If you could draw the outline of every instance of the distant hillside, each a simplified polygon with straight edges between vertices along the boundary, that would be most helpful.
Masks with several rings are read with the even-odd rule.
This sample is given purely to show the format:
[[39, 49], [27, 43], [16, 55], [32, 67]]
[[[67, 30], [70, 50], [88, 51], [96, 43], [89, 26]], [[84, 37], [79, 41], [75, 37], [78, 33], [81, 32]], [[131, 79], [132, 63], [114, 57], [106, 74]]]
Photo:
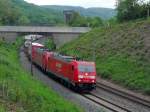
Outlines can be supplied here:
[[85, 8], [81, 7], [69, 6], [64, 6], [50, 5], [44, 5], [46, 6], [41, 6], [47, 8], [48, 9], [60, 11], [62, 14], [63, 10], [74, 10], [80, 13], [81, 15], [89, 17], [93, 17], [97, 16], [103, 18], [104, 19], [108, 19], [116, 15], [117, 12], [113, 9], [107, 8]]
[[28, 3], [23, 0], [0, 0], [0, 25], [42, 25], [46, 26], [57, 25], [64, 25], [64, 21], [63, 10], [72, 9], [76, 11], [85, 16], [89, 16], [91, 17], [95, 16], [99, 16], [103, 18], [107, 19], [115, 15], [115, 11], [113, 9], [97, 8], [91, 8], [85, 9], [81, 7], [77, 7], [55, 6], [40, 6]]
[[63, 14], [59, 12], [52, 9], [47, 10], [47, 9], [41, 7], [33, 4], [30, 4], [26, 2], [23, 0], [0, 0], [0, 25], [49, 25], [47, 26], [54, 25], [63, 24], [64, 21]]
[[[96, 66], [98, 75], [102, 77], [123, 85], [132, 89], [143, 91], [148, 94], [150, 94], [150, 41], [150, 37], [149, 39], [150, 31], [150, 19], [148, 20], [139, 21], [135, 22], [133, 21], [128, 23], [120, 24], [114, 26], [103, 28], [99, 28], [95, 29], [90, 32], [83, 35], [79, 38], [69, 43], [64, 45], [63, 47], [59, 49], [59, 51], [65, 54], [76, 56], [77, 56], [84, 59], [85, 60], [93, 60], [93, 57], [97, 58], [96, 59]], [[96, 57], [93, 52], [94, 48], [96, 51]]]
[[24, 16], [25, 15], [30, 21], [30, 25], [51, 25], [61, 23], [63, 23], [63, 17], [61, 13], [55, 10], [51, 9], [48, 10], [39, 6], [32, 4], [30, 4], [26, 2], [23, 0], [10, 0], [12, 1], [14, 6], [18, 7], [18, 8]]

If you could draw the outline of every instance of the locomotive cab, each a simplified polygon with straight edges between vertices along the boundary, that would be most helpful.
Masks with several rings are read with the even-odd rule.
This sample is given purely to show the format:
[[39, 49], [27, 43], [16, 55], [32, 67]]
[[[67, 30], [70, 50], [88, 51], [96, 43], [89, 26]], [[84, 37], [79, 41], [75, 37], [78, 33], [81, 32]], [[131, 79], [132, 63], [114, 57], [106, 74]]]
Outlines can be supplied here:
[[96, 72], [95, 63], [93, 62], [87, 62], [81, 61], [77, 61], [76, 66], [76, 82], [77, 80], [76, 84], [78, 87], [86, 90], [91, 90], [96, 88]]
[[37, 43], [32, 43], [32, 46], [29, 47], [29, 52], [30, 56], [32, 51], [32, 58], [35, 58], [36, 54], [35, 55], [36, 49], [41, 48], [45, 47], [44, 46], [44, 45]]

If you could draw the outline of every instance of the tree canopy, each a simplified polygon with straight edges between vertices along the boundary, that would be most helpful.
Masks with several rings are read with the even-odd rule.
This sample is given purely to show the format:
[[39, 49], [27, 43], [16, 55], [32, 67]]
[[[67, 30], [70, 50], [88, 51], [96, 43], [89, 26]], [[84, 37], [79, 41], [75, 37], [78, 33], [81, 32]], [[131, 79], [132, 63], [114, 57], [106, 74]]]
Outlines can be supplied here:
[[56, 11], [52, 10], [47, 10], [46, 8], [42, 8], [42, 7], [27, 3], [23, 0], [0, 0], [0, 25], [52, 25], [59, 24], [63, 23], [63, 14], [60, 13]]
[[84, 27], [99, 27], [103, 25], [103, 20], [99, 17], [87, 17], [81, 16], [78, 12], [74, 12], [72, 16], [70, 21], [68, 23], [69, 26]]
[[150, 8], [150, 2], [145, 2], [142, 0], [118, 0], [117, 11], [118, 11], [117, 18], [119, 21], [125, 21], [132, 20], [140, 18], [144, 18], [148, 16], [149, 14], [148, 15]]
[[22, 14], [17, 10], [17, 7], [13, 6], [12, 7], [12, 2], [10, 2], [10, 0], [5, 1], [7, 0], [0, 0], [1, 7], [0, 8], [0, 22], [1, 26], [3, 24], [9, 24], [9, 25], [13, 24], [17, 24], [18, 20], [17, 22], [19, 16]]

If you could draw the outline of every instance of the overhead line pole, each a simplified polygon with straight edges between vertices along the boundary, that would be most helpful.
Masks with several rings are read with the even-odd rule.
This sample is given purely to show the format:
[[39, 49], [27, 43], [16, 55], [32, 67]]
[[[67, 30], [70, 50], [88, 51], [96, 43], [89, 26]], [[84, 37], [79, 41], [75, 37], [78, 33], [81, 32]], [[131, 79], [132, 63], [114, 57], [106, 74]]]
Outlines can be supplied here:
[[31, 61], [31, 74], [33, 77], [33, 67], [32, 64], [33, 66], [32, 54], [32, 40], [33, 40], [31, 35], [31, 53], [30, 57]]
[[96, 49], [95, 46], [96, 48], [96, 43], [94, 41], [93, 44], [93, 60], [95, 63], [96, 59]]
[[148, 6], [147, 14], [147, 18], [149, 18], [150, 14], [150, 11]]

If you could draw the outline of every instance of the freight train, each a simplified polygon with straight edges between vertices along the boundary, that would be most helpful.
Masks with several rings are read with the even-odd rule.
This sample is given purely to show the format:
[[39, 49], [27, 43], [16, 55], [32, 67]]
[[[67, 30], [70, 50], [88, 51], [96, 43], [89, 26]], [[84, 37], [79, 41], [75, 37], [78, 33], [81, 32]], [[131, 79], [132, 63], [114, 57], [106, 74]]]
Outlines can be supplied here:
[[96, 72], [95, 63], [81, 60], [77, 60], [77, 59], [71, 56], [67, 56], [59, 54], [60, 53], [50, 51], [44, 48], [44, 45], [37, 43], [32, 43], [32, 46], [25, 47], [27, 48], [26, 52], [31, 59], [32, 56], [32, 61], [41, 68], [45, 71], [55, 75], [58, 78], [66, 82], [67, 82], [68, 85], [74, 88], [79, 91], [90, 91], [96, 88]]

